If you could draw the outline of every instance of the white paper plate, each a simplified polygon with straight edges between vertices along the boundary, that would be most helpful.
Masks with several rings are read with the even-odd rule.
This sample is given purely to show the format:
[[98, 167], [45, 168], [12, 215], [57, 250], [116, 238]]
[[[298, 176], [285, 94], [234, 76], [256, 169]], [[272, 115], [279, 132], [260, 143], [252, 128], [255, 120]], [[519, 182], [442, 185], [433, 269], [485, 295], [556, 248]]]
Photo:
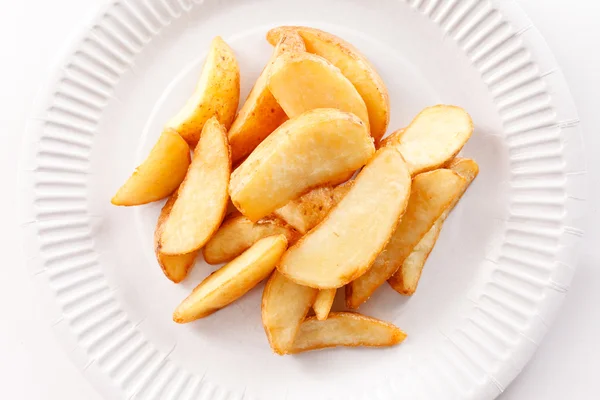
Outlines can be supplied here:
[[[500, 394], [525, 365], [545, 333], [570, 285], [585, 207], [585, 167], [577, 116], [564, 80], [541, 37], [514, 2], [497, 0], [259, 1], [119, 0], [111, 2], [62, 58], [53, 81], [28, 128], [24, 150], [22, 188], [24, 240], [34, 278], [40, 282], [41, 299], [65, 348], [86, 376], [106, 398], [141, 399], [399, 399], [491, 399]], [[272, 355], [261, 325], [259, 304], [262, 287], [207, 319], [183, 326], [171, 322], [172, 310], [212, 268], [199, 261], [186, 283], [175, 286], [164, 277], [152, 252], [152, 234], [161, 204], [132, 208], [111, 207], [110, 197], [152, 147], [163, 125], [192, 92], [212, 36], [221, 35], [235, 50], [241, 67], [243, 98], [272, 52], [264, 37], [268, 28], [283, 24], [307, 24], [339, 34], [362, 50], [376, 66], [390, 90], [392, 111], [390, 130], [405, 126], [421, 108], [438, 103], [460, 104], [471, 113], [477, 130], [462, 153], [479, 161], [481, 173], [446, 223], [415, 296], [406, 300], [384, 285], [360, 311], [396, 323], [410, 335], [402, 345], [388, 349], [337, 349], [285, 357]]]

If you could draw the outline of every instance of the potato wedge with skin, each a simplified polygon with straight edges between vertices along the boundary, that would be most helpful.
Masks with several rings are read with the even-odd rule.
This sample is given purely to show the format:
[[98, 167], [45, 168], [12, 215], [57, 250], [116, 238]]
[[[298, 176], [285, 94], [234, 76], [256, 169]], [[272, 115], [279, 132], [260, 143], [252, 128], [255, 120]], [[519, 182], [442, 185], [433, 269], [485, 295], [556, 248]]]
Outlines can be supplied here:
[[205, 317], [226, 306], [244, 295], [261, 281], [269, 276], [287, 247], [287, 241], [284, 235], [277, 235], [261, 239], [238, 257], [210, 275], [196, 287], [193, 291], [176, 309], [173, 315], [173, 320], [178, 323], [186, 323]]
[[315, 313], [318, 320], [323, 320], [327, 319], [334, 301], [336, 295], [337, 289], [323, 289], [319, 291], [313, 305], [313, 309]]
[[268, 78], [271, 67], [278, 56], [284, 52], [292, 51], [299, 52], [305, 51], [304, 42], [298, 34], [290, 31], [282, 35], [275, 47], [273, 55], [260, 75], [229, 130], [228, 135], [232, 153], [232, 161], [234, 165], [251, 153], [253, 149], [288, 118], [286, 114], [268, 89]]
[[421, 240], [406, 259], [400, 268], [388, 281], [392, 288], [401, 294], [406, 295], [411, 295], [415, 292], [425, 263], [436, 242], [445, 220], [479, 172], [479, 168], [477, 164], [474, 160], [461, 158], [457, 158], [450, 163], [447, 167], [460, 175], [464, 180], [460, 193], [455, 198], [438, 219], [430, 230]]
[[319, 320], [314, 317], [307, 318], [301, 325], [289, 354], [294, 354], [308, 351], [340, 346], [353, 347], [363, 346], [368, 347], [383, 347], [396, 345], [403, 341], [407, 335], [393, 324], [356, 313], [346, 312], [331, 313], [326, 320]]
[[225, 215], [228, 201], [228, 187], [231, 170], [231, 161], [229, 147], [224, 127], [213, 117], [206, 122], [203, 129], [201, 138], [194, 151], [194, 157], [185, 179], [178, 190], [178, 195], [170, 214], [164, 224], [164, 228], [159, 245], [160, 252], [166, 255], [186, 254], [199, 249], [207, 242], [220, 225]]
[[302, 37], [306, 46], [306, 50], [310, 53], [316, 54], [326, 59], [338, 68], [350, 81], [355, 87], [365, 102], [368, 111], [371, 133], [377, 144], [386, 132], [389, 123], [390, 113], [389, 95], [386, 87], [382, 79], [373, 66], [353, 45], [334, 35], [317, 29], [299, 26], [288, 26], [271, 29], [267, 34], [267, 40], [273, 45], [277, 44], [278, 39], [284, 32], [295, 31]]
[[454, 171], [446, 169], [441, 169], [421, 174], [413, 178], [410, 196], [406, 210], [388, 243], [367, 272], [346, 286], [346, 305], [350, 308], [356, 309], [371, 296], [375, 290], [394, 274], [436, 221], [459, 194], [465, 181]]
[[232, 50], [218, 35], [211, 43], [210, 49], [202, 70], [196, 89], [183, 108], [167, 123], [166, 127], [177, 131], [191, 146], [195, 146], [198, 141], [204, 125], [213, 115], [228, 130], [232, 123], [237, 111], [240, 93], [240, 73], [238, 63]]
[[287, 121], [264, 140], [232, 174], [229, 189], [230, 196], [235, 206], [253, 222], [261, 219], [312, 188], [328, 184], [335, 184], [347, 179], [348, 175], [365, 164], [374, 152], [374, 146], [364, 123], [355, 115], [332, 109], [315, 109], [307, 112]]
[[349, 181], [335, 187], [327, 186], [315, 189], [297, 199], [291, 201], [287, 204], [274, 212], [275, 215], [283, 220], [293, 227], [302, 234], [304, 234], [321, 222], [335, 205], [341, 200], [352, 186], [353, 181]]
[[314, 301], [319, 290], [297, 284], [282, 275], [275, 270], [264, 288], [261, 307], [262, 322], [269, 342], [274, 352], [281, 355], [286, 354], [292, 346], [295, 337], [300, 326]]
[[377, 256], [386, 245], [406, 207], [410, 193], [411, 181], [407, 166], [399, 152], [394, 148], [384, 148], [379, 150], [354, 180], [354, 184], [347, 194], [322, 222], [302, 238], [284, 254], [278, 267], [280, 272], [300, 284], [321, 289], [329, 289], [341, 287], [357, 278], [367, 271]]
[[409, 126], [396, 132], [386, 139], [386, 146], [392, 146], [398, 148], [409, 165], [413, 176], [420, 173], [440, 168], [455, 157], [473, 133], [473, 123], [471, 118], [465, 110], [459, 107], [446, 105], [438, 105], [424, 109], [418, 114]]
[[175, 191], [184, 179], [191, 161], [189, 146], [174, 130], [164, 130], [144, 162], [136, 168], [134, 172], [111, 200], [112, 205], [125, 206], [132, 206], [144, 204], [163, 199]]
[[360, 118], [368, 128], [369, 122], [367, 109], [363, 99], [350, 81], [343, 75], [339, 69], [322, 57], [304, 52], [288, 52], [280, 55], [275, 61], [271, 67], [268, 84], [269, 89], [288, 117], [292, 118], [307, 111], [320, 108], [333, 108], [354, 114]]
[[237, 215], [226, 220], [206, 244], [202, 250], [205, 261], [210, 264], [218, 264], [230, 261], [242, 253], [260, 239], [269, 236], [280, 234], [285, 235], [290, 244], [295, 243], [300, 237], [299, 233], [279, 219], [267, 217], [256, 222], [251, 221], [242, 215]]
[[154, 243], [155, 253], [157, 260], [163, 271], [166, 277], [175, 283], [181, 282], [187, 275], [190, 269], [194, 265], [198, 251], [194, 251], [190, 253], [178, 255], [165, 255], [160, 252], [160, 240], [164, 227], [164, 223], [169, 216], [172, 208], [177, 198], [177, 193], [174, 193], [168, 200], [163, 207], [159, 216], [154, 236]]

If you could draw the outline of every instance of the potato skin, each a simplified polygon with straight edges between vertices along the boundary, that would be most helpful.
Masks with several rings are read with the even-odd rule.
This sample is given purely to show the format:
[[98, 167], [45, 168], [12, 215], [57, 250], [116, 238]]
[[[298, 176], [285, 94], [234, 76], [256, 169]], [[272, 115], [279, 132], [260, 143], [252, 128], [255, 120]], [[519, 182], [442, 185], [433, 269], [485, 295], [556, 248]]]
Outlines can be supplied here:
[[330, 33], [318, 29], [301, 26], [282, 26], [270, 30], [267, 34], [267, 39], [273, 46], [283, 33], [291, 31], [296, 32], [301, 36], [305, 43], [307, 51], [325, 58], [338, 68], [350, 81], [356, 88], [366, 105], [368, 111], [370, 130], [376, 145], [386, 133], [390, 118], [390, 104], [388, 90], [383, 80], [374, 67], [354, 46], [342, 39]]
[[285, 52], [304, 52], [305, 48], [302, 38], [296, 32], [285, 32], [281, 37], [274, 50], [271, 58], [260, 75], [235, 119], [228, 132], [228, 136], [232, 151], [232, 161], [234, 165], [241, 161], [246, 157], [270, 134], [289, 118], [283, 110], [268, 88], [268, 79], [271, 68], [278, 56]]
[[238, 64], [233, 50], [224, 42], [222, 38], [217, 36], [213, 39], [209, 53], [205, 62], [195, 91], [180, 111], [167, 123], [166, 127], [176, 131], [189, 143], [191, 147], [195, 147], [199, 139], [204, 125], [210, 118], [215, 117], [228, 131], [232, 123], [238, 108], [240, 93], [240, 73]]

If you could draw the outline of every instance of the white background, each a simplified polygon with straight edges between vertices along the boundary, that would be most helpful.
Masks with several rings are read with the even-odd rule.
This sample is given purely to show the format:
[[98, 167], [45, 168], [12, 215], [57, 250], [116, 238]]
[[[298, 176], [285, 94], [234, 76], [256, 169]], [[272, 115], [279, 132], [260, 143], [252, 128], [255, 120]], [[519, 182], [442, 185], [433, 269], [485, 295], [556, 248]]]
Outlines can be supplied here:
[[[0, 330], [0, 373], [2, 385], [0, 397], [11, 399], [83, 399], [96, 400], [100, 398], [70, 362], [57, 343], [42, 312], [43, 308], [37, 304], [33, 286], [23, 260], [26, 254], [21, 254], [17, 221], [15, 192], [21, 139], [28, 114], [37, 91], [46, 83], [55, 56], [72, 34], [82, 27], [104, 1], [98, 0], [40, 0], [18, 1], [2, 0], [0, 10], [3, 20], [0, 26], [0, 167], [0, 206], [2, 218], [0, 233], [0, 316], [2, 323]], [[600, 189], [592, 185], [589, 198], [590, 215], [582, 257], [565, 304], [533, 360], [502, 396], [500, 400], [533, 399], [600, 399], [600, 387], [597, 376], [600, 369], [600, 251]], [[600, 158], [596, 153], [600, 148], [600, 6], [596, 0], [518, 0], [549, 44], [566, 76], [582, 121], [591, 183], [600, 184]]]

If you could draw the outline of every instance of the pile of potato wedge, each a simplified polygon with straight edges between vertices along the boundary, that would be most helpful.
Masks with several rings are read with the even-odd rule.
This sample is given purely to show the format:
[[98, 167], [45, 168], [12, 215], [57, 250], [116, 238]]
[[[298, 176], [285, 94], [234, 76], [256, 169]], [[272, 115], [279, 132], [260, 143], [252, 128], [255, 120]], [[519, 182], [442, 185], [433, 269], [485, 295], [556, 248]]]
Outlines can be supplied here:
[[240, 72], [233, 50], [218, 36], [213, 41], [196, 88], [182, 110], [169, 121], [150, 154], [112, 198], [113, 205], [135, 206], [168, 198], [159, 217], [154, 238], [156, 257], [166, 277], [177, 284], [186, 278], [200, 251], [208, 264], [227, 263], [202, 281], [173, 313], [174, 322], [187, 323], [209, 315], [234, 302], [262, 281], [267, 279], [262, 298], [262, 321], [271, 348], [280, 355], [337, 346], [389, 346], [402, 342], [407, 335], [392, 324], [354, 312], [330, 312], [338, 288], [345, 288], [346, 308], [356, 310], [385, 282], [403, 296], [415, 293], [426, 259], [434, 246], [446, 218], [478, 173], [476, 161], [456, 157], [473, 132], [473, 122], [460, 106], [438, 105], [424, 109], [405, 127], [384, 138], [388, 128], [390, 113], [388, 89], [370, 62], [350, 44], [329, 33], [308, 27], [284, 26], [270, 30], [266, 36], [274, 51], [239, 112]]

